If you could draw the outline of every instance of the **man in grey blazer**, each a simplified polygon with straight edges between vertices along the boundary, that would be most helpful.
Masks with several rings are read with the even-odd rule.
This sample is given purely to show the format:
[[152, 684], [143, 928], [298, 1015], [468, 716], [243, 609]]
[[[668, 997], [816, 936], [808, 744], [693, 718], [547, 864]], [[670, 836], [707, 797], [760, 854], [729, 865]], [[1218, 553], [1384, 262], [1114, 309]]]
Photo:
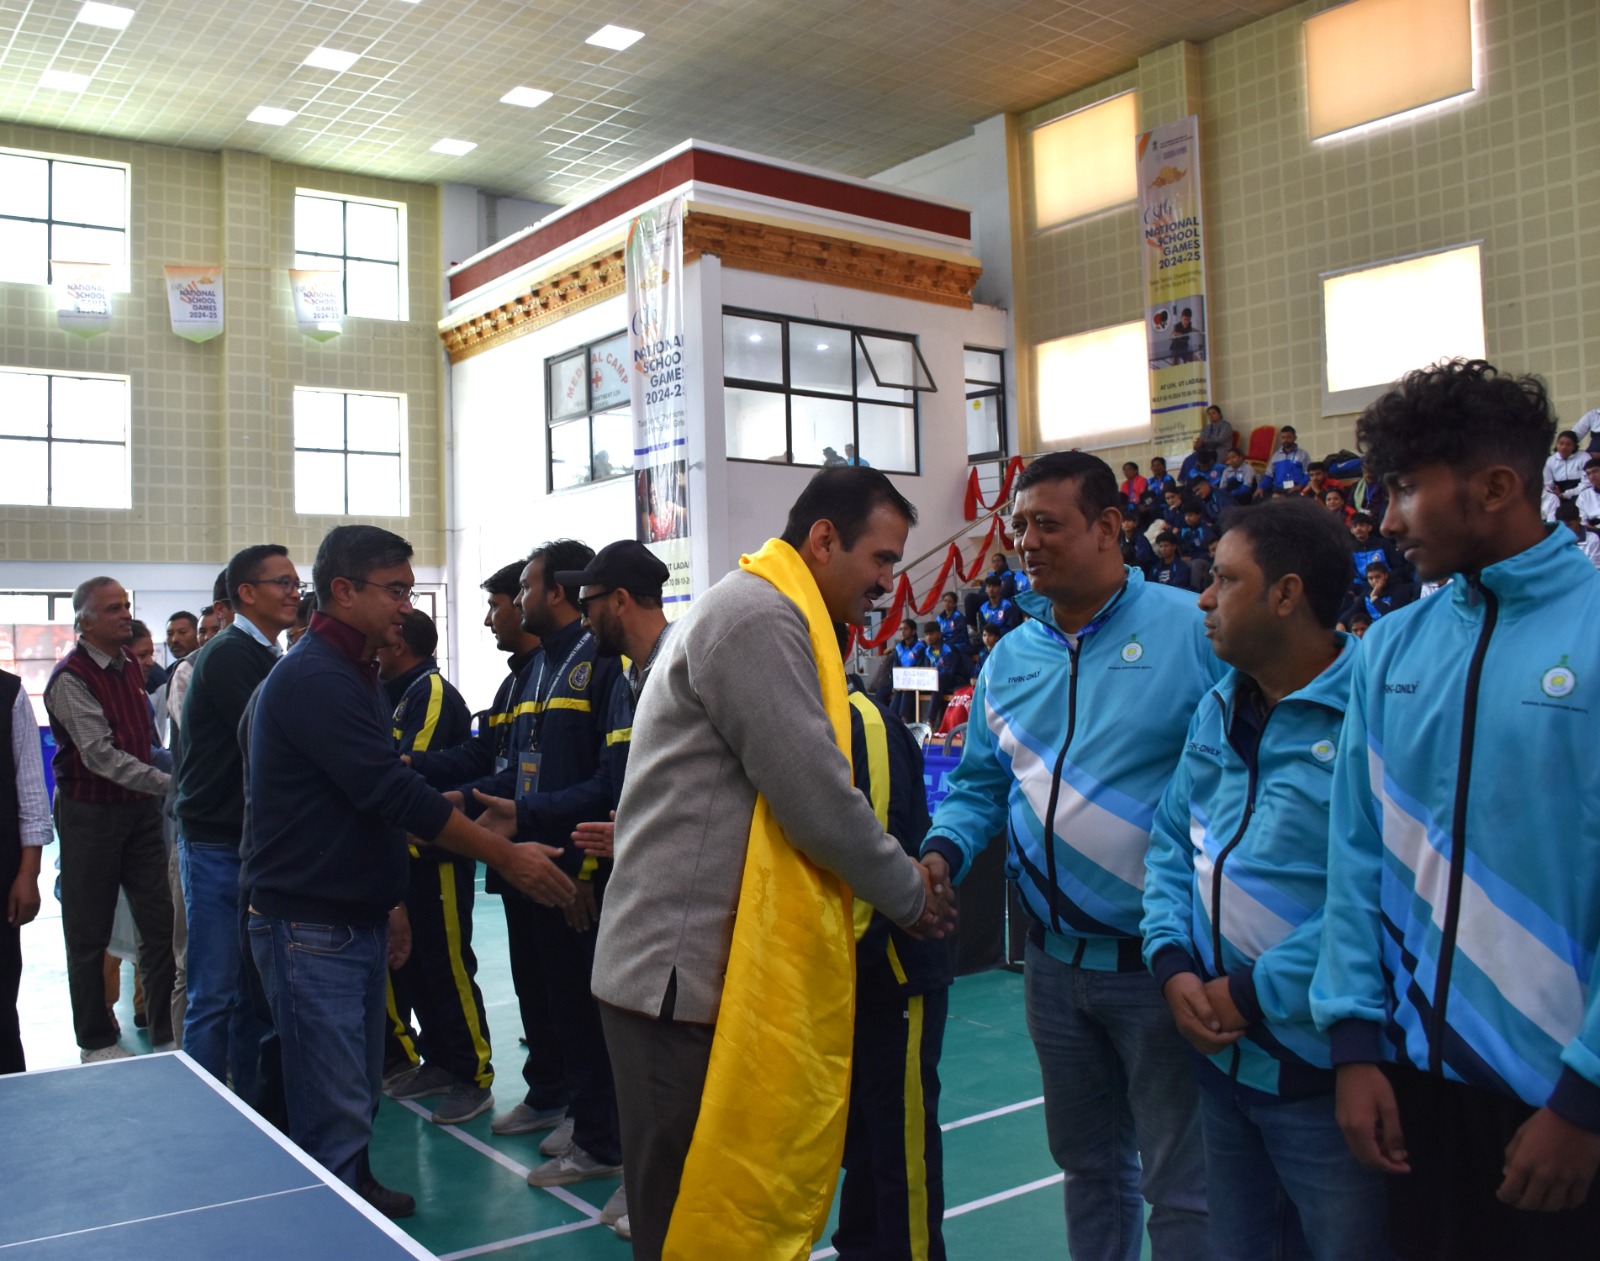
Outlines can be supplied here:
[[[753, 810], [760, 793], [791, 844], [896, 923], [920, 932], [942, 933], [952, 918], [949, 889], [934, 882], [879, 825], [867, 800], [853, 787], [848, 757], [841, 755], [820, 693], [818, 668], [803, 611], [769, 581], [738, 569], [702, 596], [674, 630], [636, 714], [628, 775], [616, 815], [616, 864], [596, 949], [593, 979], [615, 1072], [624, 1152], [624, 1177], [635, 1258], [660, 1256], [699, 1111], [728, 959]], [[882, 474], [864, 466], [828, 467], [817, 473], [791, 509], [782, 539], [798, 552], [834, 622], [859, 624], [888, 589], [916, 511]]]

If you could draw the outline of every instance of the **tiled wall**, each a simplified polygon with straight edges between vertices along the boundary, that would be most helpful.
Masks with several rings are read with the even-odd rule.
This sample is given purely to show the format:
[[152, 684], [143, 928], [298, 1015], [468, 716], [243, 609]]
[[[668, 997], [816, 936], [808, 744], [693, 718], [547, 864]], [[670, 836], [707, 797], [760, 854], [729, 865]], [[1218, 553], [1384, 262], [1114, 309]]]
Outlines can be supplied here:
[[[1201, 115], [1213, 393], [1237, 429], [1292, 422], [1313, 454], [1353, 445], [1353, 416], [1322, 416], [1322, 273], [1482, 239], [1487, 355], [1503, 369], [1538, 372], [1550, 382], [1559, 416], [1569, 423], [1600, 401], [1600, 344], [1593, 329], [1600, 295], [1600, 6], [1556, 0], [1478, 0], [1482, 90], [1469, 102], [1343, 140], [1312, 145], [1306, 135], [1301, 22], [1329, 4], [1318, 0], [1197, 46], [1176, 46], [1142, 59], [1136, 70], [1023, 116], [1025, 128], [1132, 87], [1139, 89], [1142, 126], [1158, 126], [1196, 108]], [[1025, 253], [1017, 261], [1024, 329], [1019, 329], [1019, 355], [1039, 341], [1142, 317], [1142, 283], [1135, 211], [1129, 208], [1040, 236], [1025, 222]], [[1157, 453], [1148, 445], [1100, 452], [1115, 465]]]
[[[128, 374], [132, 380], [132, 510], [119, 511], [0, 505], [0, 560], [220, 563], [241, 546], [265, 540], [283, 542], [307, 572], [318, 541], [339, 518], [300, 516], [293, 511], [292, 389], [302, 385], [403, 392], [408, 396], [410, 516], [376, 522], [405, 534], [416, 545], [418, 566], [444, 565], [442, 357], [434, 326], [441, 307], [438, 196], [436, 188], [289, 167], [244, 152], [210, 154], [0, 123], [0, 147], [130, 163], [132, 292], [113, 296], [113, 330], [87, 341], [58, 329], [46, 288], [0, 283], [0, 366]], [[346, 319], [344, 333], [326, 344], [309, 341], [295, 327], [286, 271], [293, 261], [293, 197], [297, 187], [406, 203], [410, 319], [404, 322]], [[226, 332], [198, 346], [171, 334], [162, 266], [223, 262]]]

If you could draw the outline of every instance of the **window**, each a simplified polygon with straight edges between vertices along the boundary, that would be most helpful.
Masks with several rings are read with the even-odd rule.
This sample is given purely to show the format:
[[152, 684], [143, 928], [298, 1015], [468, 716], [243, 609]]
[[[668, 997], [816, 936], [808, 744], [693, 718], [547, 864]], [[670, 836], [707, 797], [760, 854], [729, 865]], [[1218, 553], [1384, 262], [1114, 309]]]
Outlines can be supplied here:
[[919, 467], [917, 394], [937, 390], [914, 337], [746, 312], [723, 312], [724, 396], [728, 458], [816, 466], [857, 462], [891, 472], [916, 473]]
[[294, 389], [295, 505], [296, 513], [367, 517], [404, 517], [408, 512], [405, 466], [405, 397], [401, 395], [304, 388]]
[[1324, 415], [1359, 411], [1405, 372], [1448, 357], [1482, 358], [1486, 356], [1480, 273], [1480, 246], [1471, 245], [1322, 277], [1325, 323], [1326, 367]]
[[0, 151], [0, 281], [41, 285], [52, 282], [50, 259], [108, 264], [114, 268], [114, 287], [123, 293], [129, 288], [127, 243], [129, 167], [120, 164], [77, 161], [12, 151]]
[[9, 504], [126, 509], [132, 506], [128, 443], [130, 382], [126, 377], [74, 375], [0, 368], [0, 499]]
[[1137, 196], [1136, 140], [1138, 135], [1137, 94], [1129, 91], [1034, 129], [1030, 137], [1035, 227], [1043, 230], [1134, 202]]
[[41, 696], [56, 662], [73, 649], [76, 641], [70, 591], [16, 591], [0, 591], [0, 668], [19, 675], [39, 725], [46, 725], [48, 720]]
[[1471, 0], [1353, 0], [1308, 18], [1304, 23], [1309, 131], [1315, 140], [1467, 94], [1475, 89]]
[[405, 227], [403, 204], [342, 197], [300, 189], [295, 198], [295, 268], [340, 271], [344, 277], [345, 312], [348, 316], [390, 320], [407, 319], [403, 259]]
[[1147, 344], [1142, 320], [1053, 340], [1035, 347], [1040, 440], [1052, 449], [1103, 447], [1147, 439], [1150, 435], [1150, 381]]
[[634, 436], [631, 409], [630, 350], [625, 330], [546, 361], [548, 448], [548, 486], [551, 492], [631, 474]]
[[967, 455], [970, 462], [1003, 458], [1006, 454], [1005, 389], [1003, 355], [1001, 351], [965, 346], [964, 356], [967, 409], [966, 418]]

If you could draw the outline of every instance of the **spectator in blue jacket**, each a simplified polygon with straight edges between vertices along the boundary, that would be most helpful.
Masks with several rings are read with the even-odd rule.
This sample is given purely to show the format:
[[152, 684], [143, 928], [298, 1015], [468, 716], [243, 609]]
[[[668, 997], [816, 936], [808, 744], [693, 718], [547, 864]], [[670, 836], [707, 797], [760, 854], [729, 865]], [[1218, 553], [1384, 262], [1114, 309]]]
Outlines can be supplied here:
[[1219, 519], [1221, 511], [1224, 505], [1222, 497], [1212, 482], [1203, 477], [1196, 477], [1189, 485], [1189, 496], [1192, 501], [1198, 503], [1201, 507], [1205, 523], [1215, 527]]
[[1149, 575], [1152, 582], [1186, 591], [1194, 589], [1190, 567], [1187, 562], [1178, 557], [1178, 537], [1170, 531], [1164, 531], [1157, 536], [1155, 547], [1157, 560]]
[[1450, 579], [1446, 589], [1373, 624], [1357, 658], [1334, 770], [1323, 938], [1311, 990], [1313, 1017], [1329, 1035], [1340, 1123], [1357, 1158], [1388, 1175], [1390, 1242], [1409, 1261], [1499, 1261], [1592, 1256], [1600, 1233], [1600, 989], [1595, 973], [1600, 944], [1600, 823], [1592, 793], [1560, 789], [1593, 777], [1595, 680], [1600, 678], [1600, 576], [1567, 537], [1549, 532], [1540, 517], [1541, 468], [1556, 426], [1542, 382], [1502, 375], [1486, 362], [1455, 360], [1410, 373], [1364, 411], [1356, 430], [1368, 467], [1392, 491], [1383, 526], [1427, 583]]
[[1308, 468], [1311, 462], [1309, 454], [1297, 445], [1297, 433], [1293, 426], [1284, 425], [1279, 432], [1279, 447], [1268, 461], [1266, 474], [1260, 481], [1257, 497], [1261, 498], [1305, 487], [1310, 479]]
[[923, 627], [924, 636], [925, 664], [934, 667], [938, 673], [939, 688], [927, 721], [936, 729], [949, 698], [958, 688], [968, 685], [972, 680], [972, 670], [966, 654], [944, 643], [940, 622], [927, 621]]
[[996, 626], [1003, 634], [1020, 625], [1023, 619], [1020, 611], [1012, 601], [1004, 597], [1000, 580], [991, 574], [985, 581], [986, 600], [978, 606], [977, 615], [981, 623]]
[[1124, 564], [1141, 571], [1148, 578], [1156, 561], [1155, 553], [1141, 528], [1141, 524], [1134, 516], [1124, 516], [1121, 523], [1121, 534], [1119, 545], [1123, 558]]
[[1247, 505], [1254, 499], [1257, 486], [1258, 476], [1255, 470], [1246, 460], [1243, 453], [1235, 447], [1224, 452], [1222, 458], [1224, 467], [1218, 484], [1218, 497], [1233, 505]]
[[941, 595], [940, 608], [937, 617], [944, 642], [951, 647], [968, 655], [970, 660], [973, 649], [968, 622], [965, 616], [959, 609], [956, 594], [947, 590]]
[[1163, 492], [1164, 507], [1159, 515], [1166, 528], [1174, 532], [1183, 528], [1184, 522], [1183, 508], [1185, 497], [1182, 491], [1173, 485], [1167, 487]]
[[1204, 1058], [1195, 1060], [1206, 1154], [1210, 1257], [1222, 1261], [1294, 1256], [1326, 1261], [1374, 1261], [1386, 1257], [1384, 1177], [1353, 1158], [1336, 1119], [1328, 1039], [1311, 1020], [1310, 981], [1321, 941], [1331, 776], [1357, 643], [1332, 627], [1347, 581], [1344, 530], [1311, 503], [1283, 499], [1230, 517], [1218, 546], [1213, 582], [1199, 598], [1213, 650], [1231, 669], [1194, 712], [1182, 758], [1155, 814], [1144, 883], [1143, 953], [1182, 1035]]
[[1002, 633], [999, 627], [985, 622], [981, 630], [981, 640], [982, 646], [977, 656], [975, 667], [975, 673], [980, 673], [992, 653], [995, 646], [999, 643]]
[[1209, 581], [1210, 559], [1210, 548], [1217, 538], [1216, 527], [1207, 521], [1204, 509], [1195, 499], [1189, 499], [1184, 504], [1184, 525], [1177, 533], [1179, 555], [1188, 563], [1193, 581], [1194, 590], [1203, 590]]

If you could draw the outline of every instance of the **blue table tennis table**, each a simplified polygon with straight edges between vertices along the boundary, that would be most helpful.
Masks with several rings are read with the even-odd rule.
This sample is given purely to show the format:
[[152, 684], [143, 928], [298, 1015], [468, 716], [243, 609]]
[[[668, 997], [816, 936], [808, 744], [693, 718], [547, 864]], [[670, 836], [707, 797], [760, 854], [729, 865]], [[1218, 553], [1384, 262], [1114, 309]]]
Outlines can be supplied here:
[[0, 1077], [0, 1261], [178, 1261], [223, 1258], [233, 1261], [378, 1261], [434, 1258], [181, 1053], [176, 1052]]

